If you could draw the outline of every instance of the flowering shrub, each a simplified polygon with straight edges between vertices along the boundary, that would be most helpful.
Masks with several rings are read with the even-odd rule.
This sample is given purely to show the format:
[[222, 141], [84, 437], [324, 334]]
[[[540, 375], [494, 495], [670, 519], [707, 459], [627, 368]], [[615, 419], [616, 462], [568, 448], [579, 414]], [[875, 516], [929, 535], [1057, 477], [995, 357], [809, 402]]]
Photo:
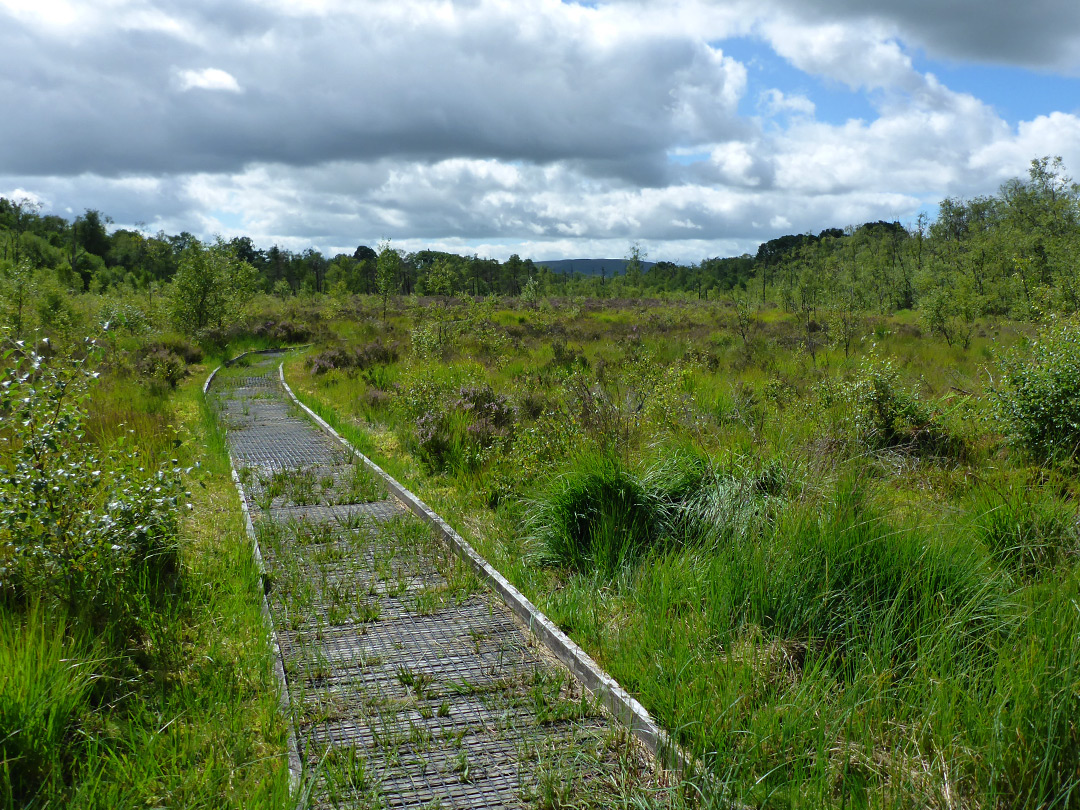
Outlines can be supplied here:
[[175, 389], [179, 382], [187, 375], [187, 365], [182, 357], [160, 344], [147, 346], [139, 355], [136, 363], [136, 368], [140, 376], [149, 383], [152, 389]]
[[488, 385], [464, 385], [457, 390], [456, 396], [444, 405], [434, 403], [416, 419], [416, 435], [421, 457], [430, 468], [437, 471], [471, 469], [479, 469], [499, 448], [508, 448], [512, 441], [517, 414], [505, 395], [498, 394]]

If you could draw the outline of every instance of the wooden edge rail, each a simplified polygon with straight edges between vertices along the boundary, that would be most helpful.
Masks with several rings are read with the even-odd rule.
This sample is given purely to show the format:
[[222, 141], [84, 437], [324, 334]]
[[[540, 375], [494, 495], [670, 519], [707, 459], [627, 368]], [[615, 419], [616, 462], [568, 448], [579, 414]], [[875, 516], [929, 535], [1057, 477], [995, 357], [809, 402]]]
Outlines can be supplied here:
[[672, 768], [693, 781], [696, 773], [695, 762], [653, 719], [642, 705], [627, 692], [586, 653], [478, 553], [467, 541], [419, 498], [352, 445], [322, 418], [300, 400], [285, 381], [282, 363], [279, 367], [280, 382], [292, 401], [306, 412], [320, 427], [383, 479], [391, 493], [405, 504], [418, 516], [432, 526], [454, 552], [458, 555], [492, 588], [538, 639], [562, 661], [586, 689], [602, 702], [618, 722], [626, 726], [654, 757], [667, 767]]
[[[239, 498], [247, 535], [252, 545], [252, 553], [259, 576], [261, 595], [261, 612], [268, 631], [273, 658], [274, 675], [279, 688], [279, 708], [287, 720], [287, 751], [289, 771], [290, 795], [297, 796], [301, 782], [303, 769], [292, 711], [288, 681], [285, 670], [283, 656], [267, 598], [267, 572], [241, 480], [238, 474], [234, 457], [229, 450], [231, 475]], [[207, 396], [211, 383], [221, 368], [230, 366], [249, 354], [270, 354], [291, 349], [270, 349], [244, 352], [218, 366], [209, 374], [202, 388], [203, 396]]]

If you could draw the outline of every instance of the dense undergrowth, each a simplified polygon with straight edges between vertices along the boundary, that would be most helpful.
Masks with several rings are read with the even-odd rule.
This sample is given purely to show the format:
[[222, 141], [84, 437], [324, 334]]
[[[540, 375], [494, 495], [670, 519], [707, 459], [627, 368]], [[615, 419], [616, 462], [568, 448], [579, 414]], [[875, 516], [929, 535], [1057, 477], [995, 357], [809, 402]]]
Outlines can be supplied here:
[[200, 394], [203, 352], [183, 339], [138, 325], [99, 331], [96, 344], [73, 338], [76, 328], [91, 330], [92, 314], [47, 341], [5, 343], [0, 392], [0, 808], [145, 806], [282, 807], [289, 793], [284, 734], [260, 606], [260, 589], [229, 471], [224, 442]]
[[371, 455], [445, 514], [492, 561], [636, 695], [716, 777], [710, 803], [776, 807], [1068, 807], [1080, 805], [1080, 600], [1075, 465], [1077, 323], [1065, 319], [1031, 327], [1006, 321], [981, 321], [966, 348], [923, 335], [910, 313], [859, 320], [853, 341], [818, 344], [810, 353], [797, 314], [767, 307], [741, 312], [737, 303], [563, 301], [534, 304], [467, 301], [402, 309], [384, 319], [376, 302], [360, 303], [328, 324], [339, 339], [286, 366], [298, 393]]

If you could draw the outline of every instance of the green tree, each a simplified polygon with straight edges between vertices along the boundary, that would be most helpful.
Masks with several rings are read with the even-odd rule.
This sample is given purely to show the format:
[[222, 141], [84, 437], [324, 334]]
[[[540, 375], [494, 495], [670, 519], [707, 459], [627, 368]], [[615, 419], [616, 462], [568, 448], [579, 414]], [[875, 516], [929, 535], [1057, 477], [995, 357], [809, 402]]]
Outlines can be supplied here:
[[[1042, 157], [1032, 161], [1027, 182], [1016, 178], [1002, 187], [1004, 245], [1010, 254], [1031, 314], [1037, 316], [1039, 307], [1045, 300], [1056, 308], [1068, 312], [1080, 311], [1080, 287], [1076, 280], [1076, 264], [1080, 249], [1080, 185], [1075, 184], [1067, 175], [1061, 158]], [[1037, 293], [1040, 301], [1032, 301]]]
[[26, 331], [30, 304], [36, 295], [35, 274], [31, 264], [24, 259], [14, 264], [0, 262], [0, 300], [3, 304], [5, 321], [9, 324], [14, 337], [23, 337]]
[[189, 335], [196, 336], [212, 327], [221, 328], [238, 318], [254, 290], [255, 270], [250, 263], [237, 259], [233, 248], [219, 238], [213, 245], [205, 246], [194, 238], [182, 251], [177, 272], [173, 280], [170, 301], [171, 316], [177, 328]]
[[386, 240], [379, 245], [379, 251], [376, 263], [376, 283], [378, 292], [382, 299], [383, 319], [385, 322], [389, 298], [396, 288], [401, 269], [401, 254], [395, 249], [391, 248], [390, 241]]
[[[13, 264], [18, 265], [22, 257], [21, 252], [22, 241], [24, 235], [38, 217], [41, 203], [25, 198], [11, 201], [0, 197], [0, 226], [8, 229], [10, 234], [9, 239], [12, 248], [11, 259]], [[7, 257], [6, 245], [3, 257]]]
[[631, 293], [638, 291], [641, 285], [644, 262], [647, 257], [647, 253], [642, 250], [639, 243], [634, 242], [630, 248], [626, 258], [625, 274], [626, 282], [630, 289]]

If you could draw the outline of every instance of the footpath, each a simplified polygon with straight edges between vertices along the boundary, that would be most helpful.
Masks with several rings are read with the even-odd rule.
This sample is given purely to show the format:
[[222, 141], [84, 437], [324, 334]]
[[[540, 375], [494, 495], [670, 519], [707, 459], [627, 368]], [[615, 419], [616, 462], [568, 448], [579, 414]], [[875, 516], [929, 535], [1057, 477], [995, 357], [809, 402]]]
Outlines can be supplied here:
[[605, 712], [569, 672], [439, 536], [388, 492], [385, 482], [294, 404], [278, 379], [279, 355], [250, 355], [249, 362], [219, 371], [207, 389], [224, 425], [242, 496], [251, 516], [265, 570], [266, 593], [295, 740], [294, 762], [309, 807], [453, 808], [669, 805], [672, 799], [662, 776], [637, 739]]

